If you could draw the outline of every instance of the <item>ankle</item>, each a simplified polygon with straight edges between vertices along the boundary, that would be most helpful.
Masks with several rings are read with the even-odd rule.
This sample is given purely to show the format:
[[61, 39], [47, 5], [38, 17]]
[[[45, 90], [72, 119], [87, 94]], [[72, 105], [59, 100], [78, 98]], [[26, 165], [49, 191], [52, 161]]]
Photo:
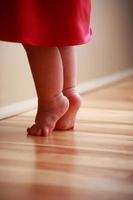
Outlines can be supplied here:
[[68, 110], [69, 106], [69, 101], [67, 97], [62, 94], [60, 95], [59, 95], [55, 97], [53, 97], [53, 101], [51, 98], [48, 102], [47, 100], [47, 104], [43, 104], [42, 102], [41, 105], [38, 99], [39, 104], [38, 102], [38, 108], [35, 120], [36, 124], [37, 124], [41, 117], [43, 118], [45, 114], [50, 113], [51, 117], [56, 121], [56, 119], [60, 117]]
[[48, 99], [50, 100], [44, 101], [40, 101], [38, 98], [38, 112], [43, 112], [41, 113], [49, 111], [52, 112], [52, 111], [54, 112], [58, 107], [58, 110], [62, 111], [60, 110], [64, 109], [68, 109], [69, 105], [69, 101], [68, 98], [61, 93], [62, 94], [57, 95], [52, 98]]
[[71, 87], [63, 89], [63, 94], [68, 97], [74, 94], [79, 94], [76, 88], [77, 87]]
[[59, 94], [49, 98], [43, 99], [38, 98], [38, 109], [42, 109], [53, 108], [58, 104], [58, 101], [59, 103], [62, 99], [63, 94], [61, 93]]
[[72, 107], [73, 106], [78, 108], [76, 109], [79, 109], [81, 105], [82, 102], [81, 97], [79, 93], [75, 87], [70, 87], [72, 88], [67, 88], [63, 90], [63, 94], [69, 99], [70, 106]]

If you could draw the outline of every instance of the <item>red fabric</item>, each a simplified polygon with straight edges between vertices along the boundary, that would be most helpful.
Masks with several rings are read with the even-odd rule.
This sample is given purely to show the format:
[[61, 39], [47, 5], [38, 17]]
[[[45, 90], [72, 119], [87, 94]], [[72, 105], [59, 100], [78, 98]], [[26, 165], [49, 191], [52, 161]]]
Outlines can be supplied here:
[[90, 19], [91, 5], [90, 0], [0, 0], [0, 40], [8, 41], [25, 43], [33, 45], [42, 46], [56, 46], [75, 45], [87, 43], [91, 37]]

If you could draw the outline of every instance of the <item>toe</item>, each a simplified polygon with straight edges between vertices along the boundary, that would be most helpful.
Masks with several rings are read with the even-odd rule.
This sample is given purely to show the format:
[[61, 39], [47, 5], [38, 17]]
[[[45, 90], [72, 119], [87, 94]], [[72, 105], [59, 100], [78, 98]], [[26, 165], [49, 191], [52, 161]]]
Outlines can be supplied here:
[[39, 128], [34, 124], [32, 127], [27, 129], [28, 135], [35, 136], [40, 136], [41, 134], [41, 129]]
[[46, 128], [43, 128], [41, 132], [41, 136], [47, 137], [49, 135], [49, 131], [48, 127], [44, 127]]

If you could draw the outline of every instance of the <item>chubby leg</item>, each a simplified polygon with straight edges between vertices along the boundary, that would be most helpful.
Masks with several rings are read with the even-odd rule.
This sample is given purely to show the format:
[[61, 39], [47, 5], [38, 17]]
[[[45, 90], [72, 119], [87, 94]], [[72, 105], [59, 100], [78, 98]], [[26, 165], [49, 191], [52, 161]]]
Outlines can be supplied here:
[[46, 136], [50, 134], [53, 130], [57, 121], [62, 117], [67, 110], [69, 106], [69, 102], [67, 98], [63, 95], [62, 91], [63, 87], [63, 70], [60, 56], [59, 51], [57, 47], [36, 47], [28, 45], [23, 44], [25, 50], [27, 54], [28, 59], [32, 73], [37, 93], [38, 97], [38, 109], [35, 120], [35, 124], [30, 128], [27, 129], [29, 135], [42, 136]]
[[63, 89], [63, 93], [69, 100], [69, 108], [65, 114], [57, 121], [56, 125], [55, 130], [64, 130], [73, 129], [76, 115], [81, 105], [81, 98], [77, 90], [76, 91], [77, 75], [77, 64], [75, 48], [74, 46], [67, 46], [63, 47], [58, 47], [61, 55], [63, 66], [64, 80]]

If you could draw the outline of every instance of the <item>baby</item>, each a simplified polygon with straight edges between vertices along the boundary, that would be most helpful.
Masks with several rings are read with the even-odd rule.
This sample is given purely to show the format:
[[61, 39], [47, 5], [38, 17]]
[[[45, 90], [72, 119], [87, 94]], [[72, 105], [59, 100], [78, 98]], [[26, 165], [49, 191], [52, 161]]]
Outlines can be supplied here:
[[76, 89], [76, 79], [77, 67], [75, 51], [75, 45], [79, 45], [88, 43], [91, 37], [90, 18], [91, 8], [91, 4], [90, 0], [62, 0], [64, 1], [56, 0], [24, 0], [22, 1], [15, 0], [11, 1], [2, 1], [0, 4], [0, 40], [21, 43], [25, 49], [32, 73], [38, 97], [38, 110], [35, 119], [35, 123], [32, 127], [27, 129], [29, 135], [38, 136], [47, 136], [52, 133], [53, 130], [66, 130], [73, 129], [76, 115], [81, 103], [81, 98]]

